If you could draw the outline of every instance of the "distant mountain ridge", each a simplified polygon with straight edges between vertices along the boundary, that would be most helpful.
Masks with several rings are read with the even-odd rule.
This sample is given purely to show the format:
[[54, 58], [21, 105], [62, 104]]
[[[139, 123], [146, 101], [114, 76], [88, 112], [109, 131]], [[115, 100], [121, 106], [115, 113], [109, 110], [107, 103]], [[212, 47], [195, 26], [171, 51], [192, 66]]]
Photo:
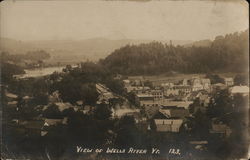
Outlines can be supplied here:
[[[134, 44], [136, 45], [142, 43], [148, 43], [154, 40], [141, 40], [129, 39], [113, 40], [102, 38], [97, 38], [81, 40], [53, 40], [31, 41], [19, 41], [7, 38], [0, 38], [0, 45], [1, 51], [6, 51], [12, 54], [23, 54], [29, 51], [39, 50], [43, 50], [51, 54], [55, 58], [65, 58], [63, 59], [73, 58], [73, 56], [76, 56], [78, 60], [87, 59], [95, 61], [101, 58], [104, 58], [114, 51], [114, 50], [119, 48], [128, 44]], [[177, 45], [182, 45], [191, 43], [193, 41], [172, 40], [172, 44]], [[170, 40], [165, 40], [161, 43], [170, 43]]]

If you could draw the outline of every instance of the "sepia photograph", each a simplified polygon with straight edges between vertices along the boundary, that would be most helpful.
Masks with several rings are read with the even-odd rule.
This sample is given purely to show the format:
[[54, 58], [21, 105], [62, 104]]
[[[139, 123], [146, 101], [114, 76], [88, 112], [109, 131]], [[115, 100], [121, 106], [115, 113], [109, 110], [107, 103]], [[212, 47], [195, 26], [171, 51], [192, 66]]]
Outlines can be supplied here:
[[249, 3], [244, 0], [5, 0], [0, 2], [0, 118], [1, 155], [0, 159], [5, 160], [246, 160], [250, 159], [249, 94]]

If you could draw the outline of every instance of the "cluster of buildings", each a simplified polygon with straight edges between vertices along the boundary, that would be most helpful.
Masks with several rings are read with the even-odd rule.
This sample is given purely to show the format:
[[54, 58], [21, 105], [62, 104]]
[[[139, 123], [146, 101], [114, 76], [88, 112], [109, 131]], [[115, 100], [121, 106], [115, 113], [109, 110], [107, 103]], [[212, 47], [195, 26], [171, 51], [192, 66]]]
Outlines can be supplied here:
[[[143, 112], [148, 120], [152, 122], [148, 128], [148, 129], [157, 131], [158, 132], [179, 132], [182, 127], [186, 127], [184, 125], [188, 117], [192, 117], [192, 115], [198, 111], [205, 113], [206, 112], [206, 108], [212, 99], [212, 93], [219, 89], [230, 88], [231, 93], [233, 94], [238, 91], [243, 90], [244, 94], [248, 94], [250, 89], [246, 86], [234, 86], [233, 78], [225, 78], [223, 83], [211, 84], [211, 80], [207, 78], [194, 77], [190, 79], [184, 79], [176, 83], [172, 82], [163, 82], [160, 84], [155, 85], [153, 82], [151, 85], [145, 85], [149, 81], [142, 78], [134, 79], [127, 79], [123, 80], [124, 85], [125, 89], [128, 93], [133, 92], [135, 96], [135, 105], [139, 107]], [[213, 122], [210, 131], [212, 133], [222, 134], [226, 136], [229, 136], [231, 132], [229, 127], [225, 124]], [[193, 105], [193, 109], [191, 111], [190, 106]]]
[[[213, 92], [217, 90], [228, 88], [232, 96], [236, 94], [241, 94], [245, 96], [249, 96], [249, 87], [245, 86], [234, 86], [233, 78], [225, 78], [223, 83], [211, 84], [211, 79], [195, 77], [190, 79], [184, 79], [178, 82], [163, 82], [159, 84], [150, 83], [143, 79], [127, 79], [123, 80], [124, 86], [127, 93], [134, 93], [135, 104], [138, 108], [133, 110], [126, 108], [120, 108], [120, 110], [113, 110], [114, 114], [114, 117], [118, 115], [131, 114], [135, 117], [136, 123], [141, 124], [142, 127], [148, 130], [153, 130], [157, 132], [165, 132], [178, 133], [183, 127], [185, 130], [185, 123], [190, 116], [191, 118], [193, 114], [199, 111], [206, 113], [206, 108], [212, 99]], [[27, 131], [27, 134], [40, 134], [40, 136], [44, 136], [49, 133], [49, 128], [58, 125], [67, 125], [67, 117], [53, 118], [43, 117], [41, 116], [31, 120], [12, 119], [13, 125], [17, 125]], [[64, 102], [60, 99], [59, 92], [55, 90], [49, 97], [49, 103], [57, 106], [60, 112], [70, 108], [76, 111], [81, 111], [84, 113], [89, 113], [93, 110], [93, 106], [84, 105], [83, 101], [79, 101], [74, 105]], [[20, 97], [24, 103], [27, 103], [33, 98], [28, 96], [21, 97], [6, 90], [5, 93], [7, 107], [13, 110], [14, 113], [21, 109], [19, 107]], [[104, 84], [96, 84], [96, 88], [99, 94], [97, 104], [104, 103], [109, 103], [109, 100], [119, 97], [112, 92]], [[230, 127], [217, 120], [213, 120], [210, 130], [210, 133], [215, 134], [220, 134], [228, 137], [231, 133]], [[48, 108], [48, 104], [40, 108], [37, 106], [38, 110], [40, 109], [44, 111]], [[189, 109], [191, 105], [194, 109]]]
[[[20, 118], [13, 116], [15, 117], [10, 117], [11, 121], [5, 123], [9, 123], [8, 125], [18, 128], [21, 131], [27, 136], [45, 136], [49, 131], [49, 127], [52, 127], [58, 125], [58, 124], [65, 125], [67, 124], [67, 119], [66, 117], [54, 118], [46, 118], [41, 115], [37, 117], [32, 118], [26, 117]], [[30, 101], [32, 101], [33, 97], [25, 96], [21, 97], [13, 93], [11, 93], [6, 90], [5, 93], [5, 99], [7, 107], [5, 111], [9, 112], [13, 112], [11, 114], [15, 115], [19, 112], [28, 112], [23, 110], [24, 108], [28, 109], [27, 104], [28, 106]], [[65, 104], [61, 102], [56, 103], [57, 106], [58, 104], [58, 109], [61, 111], [68, 108], [73, 107], [68, 104], [69, 103]], [[47, 109], [48, 106], [36, 106], [34, 109], [38, 111]], [[56, 97], [53, 98], [56, 99]], [[9, 116], [11, 115], [6, 115]]]
[[[12, 93], [8, 92], [8, 90], [4, 88], [4, 99], [7, 108], [4, 110], [9, 114], [6, 116], [9, 116], [4, 123], [8, 123], [8, 125], [18, 129], [27, 136], [46, 136], [49, 132], [51, 127], [53, 127], [59, 125], [65, 125], [65, 127], [68, 123], [68, 117], [62, 115], [58, 116], [58, 115], [47, 117], [42, 114], [52, 105], [56, 106], [58, 110], [62, 113], [66, 110], [68, 109], [72, 109], [75, 111], [80, 111], [85, 113], [90, 112], [92, 108], [89, 106], [83, 106], [83, 104], [79, 101], [76, 105], [72, 105], [71, 103], [66, 102], [62, 102], [62, 101], [59, 96], [59, 92], [57, 91], [54, 92], [50, 95], [48, 97], [49, 104], [47, 105], [41, 105], [35, 106], [31, 111], [30, 105], [30, 103], [33, 99], [33, 97], [27, 96], [22, 96]], [[30, 114], [34, 114], [31, 112], [35, 112], [39, 113], [39, 115], [34, 117], [21, 117], [18, 116], [18, 113], [24, 113], [29, 112], [30, 109]]]
[[189, 80], [185, 79], [178, 84], [170, 82], [161, 83], [160, 85], [152, 86], [154, 87], [145, 86], [143, 80], [140, 81], [136, 80], [124, 80], [124, 85], [127, 92], [133, 92], [135, 95], [136, 105], [145, 109], [148, 118], [150, 118], [158, 112], [161, 106], [173, 106], [184, 107], [187, 111], [189, 105], [193, 103], [196, 98], [200, 98], [202, 102], [206, 106], [209, 102], [209, 94], [212, 89], [211, 83], [209, 79], [194, 78]]
[[[46, 116], [43, 114], [52, 106], [56, 106], [56, 107], [60, 113], [64, 113], [68, 109], [84, 113], [85, 114], [89, 114], [93, 113], [95, 106], [86, 105], [82, 100], [77, 101], [74, 105], [68, 102], [63, 102], [60, 96], [59, 91], [55, 91], [48, 96], [48, 105], [42, 105], [34, 106], [34, 111], [36, 111], [40, 114], [36, 117], [32, 118], [25, 117], [21, 119], [17, 117], [11, 118], [8, 122], [12, 126], [16, 128], [20, 128], [27, 136], [46, 136], [49, 132], [51, 127], [60, 125], [64, 125], [64, 126], [68, 125], [68, 117], [63, 114], [60, 116], [56, 115]], [[20, 96], [16, 94], [8, 92], [7, 87], [4, 92], [5, 94], [6, 106], [9, 111], [14, 115], [24, 111], [23, 109], [29, 109], [29, 105], [33, 98], [29, 96]], [[99, 93], [98, 101], [95, 103], [99, 104], [103, 103], [107, 104], [111, 103], [108, 100], [113, 99], [118, 97], [104, 85], [99, 83], [96, 85], [97, 92]], [[116, 113], [113, 108], [114, 115], [112, 116], [116, 117], [120, 113]], [[127, 110], [128, 113], [134, 112], [134, 110]], [[140, 112], [136, 110], [136, 113]]]

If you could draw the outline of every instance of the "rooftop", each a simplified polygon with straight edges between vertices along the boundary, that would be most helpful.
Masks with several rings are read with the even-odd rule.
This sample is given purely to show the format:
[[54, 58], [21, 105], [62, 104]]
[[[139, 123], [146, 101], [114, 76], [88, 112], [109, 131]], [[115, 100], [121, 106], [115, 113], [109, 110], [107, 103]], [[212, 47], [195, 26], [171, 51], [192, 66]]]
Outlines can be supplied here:
[[153, 95], [149, 94], [137, 94], [136, 96], [141, 98], [142, 97], [153, 97]]
[[168, 125], [166, 124], [172, 125], [170, 124], [175, 125], [181, 125], [183, 121], [182, 119], [155, 119], [154, 121], [156, 125]]
[[249, 87], [247, 86], [235, 86], [230, 89], [231, 93], [234, 93], [232, 94], [237, 93], [249, 93]]
[[18, 96], [16, 94], [10, 93], [9, 92], [5, 94], [7, 97], [12, 98], [17, 98]]
[[12, 102], [9, 102], [6, 104], [11, 105], [15, 105], [19, 102], [15, 101], [10, 101]]
[[189, 106], [189, 105], [193, 103], [193, 101], [166, 101], [168, 102], [164, 102], [163, 106], [171, 106], [184, 107], [186, 110]]

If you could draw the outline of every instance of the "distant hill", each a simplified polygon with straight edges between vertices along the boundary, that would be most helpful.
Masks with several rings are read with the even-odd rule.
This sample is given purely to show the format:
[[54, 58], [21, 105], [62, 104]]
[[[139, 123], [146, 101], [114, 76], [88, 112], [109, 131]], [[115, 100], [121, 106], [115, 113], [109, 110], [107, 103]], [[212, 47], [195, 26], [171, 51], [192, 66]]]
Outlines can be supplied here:
[[[12, 39], [4, 38], [0, 39], [1, 51], [7, 51], [11, 54], [24, 54], [29, 51], [39, 50], [43, 50], [49, 53], [54, 61], [76, 61], [89, 60], [96, 61], [100, 59], [105, 57], [116, 49], [129, 44], [133, 44], [148, 43], [152, 40], [136, 40], [132, 39], [112, 40], [107, 39], [103, 38], [98, 38], [82, 40], [55, 40], [33, 41], [17, 41]], [[193, 42], [191, 41], [185, 41], [173, 40], [172, 43], [176, 45], [181, 45]], [[168, 40], [163, 41], [163, 43], [170, 43], [170, 41]]]
[[32, 46], [28, 43], [22, 42], [24, 41], [19, 41], [7, 38], [0, 38], [0, 49], [1, 51], [5, 51], [15, 54], [22, 54], [28, 52], [26, 51], [30, 51], [36, 49], [36, 48]]
[[132, 75], [162, 74], [168, 72], [195, 73], [205, 73], [218, 71], [227, 72], [242, 72], [248, 70], [249, 46], [249, 39], [248, 41], [249, 30], [238, 33], [228, 34], [224, 36], [217, 36], [213, 42], [208, 40], [196, 42], [189, 46], [181, 46], [167, 45], [160, 42], [153, 42], [144, 44], [136, 45], [127, 45], [116, 50], [111, 54], [104, 59], [99, 62], [104, 65], [111, 70], [117, 73]]

